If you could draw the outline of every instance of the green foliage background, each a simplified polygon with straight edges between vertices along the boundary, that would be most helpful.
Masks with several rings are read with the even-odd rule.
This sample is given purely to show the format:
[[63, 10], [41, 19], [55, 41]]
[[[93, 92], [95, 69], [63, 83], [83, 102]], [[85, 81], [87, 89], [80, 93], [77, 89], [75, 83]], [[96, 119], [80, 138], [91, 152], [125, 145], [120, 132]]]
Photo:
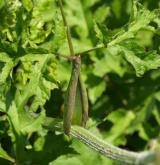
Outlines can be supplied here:
[[[125, 0], [64, 0], [64, 8], [69, 25], [71, 29], [74, 47], [76, 53], [84, 51], [96, 46], [101, 46], [105, 45], [107, 47], [93, 52], [83, 54], [82, 74], [87, 88], [89, 99], [89, 120], [87, 126], [89, 130], [99, 137], [115, 145], [134, 151], [141, 151], [147, 149], [150, 140], [160, 136], [160, 25], [160, 0], [142, 0], [140, 5], [137, 1]], [[71, 70], [71, 64], [58, 54], [68, 55], [69, 51], [66, 38], [65, 31], [59, 9], [55, 0], [0, 0], [0, 145], [0, 164], [5, 165], [13, 164], [28, 165], [105, 165], [118, 164], [93, 151], [76, 140], [68, 141], [58, 132], [52, 132], [44, 128], [43, 125], [46, 121], [46, 116], [57, 118], [62, 118], [63, 114], [63, 109], [64, 95], [69, 81]]]

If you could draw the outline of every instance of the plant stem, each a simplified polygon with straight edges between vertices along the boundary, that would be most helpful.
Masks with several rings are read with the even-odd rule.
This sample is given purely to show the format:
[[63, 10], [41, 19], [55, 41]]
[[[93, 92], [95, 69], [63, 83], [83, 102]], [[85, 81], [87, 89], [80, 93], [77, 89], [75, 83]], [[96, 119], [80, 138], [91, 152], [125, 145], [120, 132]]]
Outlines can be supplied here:
[[136, 165], [140, 165], [144, 164], [145, 165], [155, 160], [155, 155], [154, 151], [147, 151], [139, 153], [125, 150], [118, 147], [112, 145], [108, 143], [97, 137], [85, 129], [78, 126], [72, 126], [71, 131], [71, 135], [75, 138], [79, 140], [91, 148], [99, 152], [105, 156], [109, 158], [120, 162], [123, 163]]
[[[156, 158], [156, 152], [152, 150], [141, 152], [134, 152], [123, 149], [120, 148], [110, 144], [103, 140], [97, 137], [93, 134], [87, 130], [82, 127], [74, 125], [75, 126], [71, 126], [71, 128], [70, 135], [83, 143], [92, 149], [98, 152], [111, 159], [122, 163], [136, 165], [147, 165], [147, 164], [155, 162]], [[48, 129], [55, 130], [62, 132], [63, 132], [63, 125], [61, 121], [60, 123], [60, 120], [47, 117], [45, 121], [47, 122], [45, 124], [44, 122], [44, 127]]]
[[80, 55], [81, 56], [87, 53], [97, 50], [107, 47], [104, 45], [100, 45], [89, 49], [75, 54], [76, 55]]
[[73, 56], [74, 56], [74, 51], [72, 42], [70, 30], [66, 19], [65, 14], [63, 9], [62, 0], [58, 0], [61, 12], [61, 13], [63, 20], [64, 25], [66, 28], [66, 33], [69, 47], [70, 51], [70, 55]]
[[100, 45], [95, 47], [94, 47], [84, 51], [77, 53], [76, 52], [74, 56], [70, 56], [62, 54], [57, 53], [56, 55], [59, 57], [65, 58], [66, 59], [70, 61], [71, 61], [76, 58], [74, 57], [80, 55], [81, 57], [85, 54], [90, 52], [104, 48], [108, 47], [104, 45]]
[[73, 61], [75, 58], [75, 56], [79, 56], [78, 55], [82, 57], [84, 54], [97, 50], [104, 48], [106, 47], [104, 46], [96, 46], [98, 47], [94, 47], [90, 49], [77, 53], [76, 52], [74, 56], [71, 56], [57, 53], [56, 55], [57, 57], [61, 57], [69, 61]]
[[75, 54], [74, 51], [72, 40], [72, 39], [69, 27], [67, 21], [66, 16], [65, 18], [65, 14], [63, 8], [62, 0], [58, 0], [61, 13], [63, 20], [64, 25], [66, 28], [66, 33], [69, 47], [70, 51], [70, 55], [72, 56], [76, 55], [80, 55], [80, 56], [86, 53], [90, 53], [89, 52], [104, 48], [107, 47], [105, 45], [101, 45], [97, 46], [85, 51], [78, 53]]

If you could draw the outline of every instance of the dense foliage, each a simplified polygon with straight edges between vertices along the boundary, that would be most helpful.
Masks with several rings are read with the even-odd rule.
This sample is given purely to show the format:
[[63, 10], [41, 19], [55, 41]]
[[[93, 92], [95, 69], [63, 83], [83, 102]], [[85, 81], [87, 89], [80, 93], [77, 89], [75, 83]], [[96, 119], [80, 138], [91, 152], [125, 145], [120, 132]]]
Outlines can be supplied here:
[[[88, 92], [89, 100], [89, 119], [86, 127], [97, 136], [115, 145], [134, 151], [141, 151], [147, 149], [150, 139], [160, 138], [160, 30], [160, 0], [143, 0], [139, 2], [128, 0], [64, 0], [64, 8], [73, 39], [74, 48], [76, 53], [85, 51], [90, 49], [96, 47], [95, 51], [83, 53], [82, 60], [82, 74]], [[0, 145], [0, 164], [7, 165], [11, 164], [22, 165], [99, 165], [106, 165], [118, 164], [93, 151], [76, 140], [67, 141], [61, 133], [48, 130], [42, 126], [46, 121], [46, 117], [63, 118], [63, 111], [64, 95], [69, 81], [71, 70], [70, 62], [62, 56], [69, 55], [69, 50], [66, 37], [65, 30], [58, 5], [55, 0], [0, 0]]]

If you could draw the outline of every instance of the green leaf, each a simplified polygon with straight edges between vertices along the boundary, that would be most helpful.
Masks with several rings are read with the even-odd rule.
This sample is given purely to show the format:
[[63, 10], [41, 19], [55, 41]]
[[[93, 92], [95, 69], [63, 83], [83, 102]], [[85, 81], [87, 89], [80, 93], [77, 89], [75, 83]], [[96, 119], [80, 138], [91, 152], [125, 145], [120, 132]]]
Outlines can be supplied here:
[[153, 110], [153, 114], [158, 124], [159, 126], [160, 124], [160, 113], [157, 106], [155, 106]]
[[109, 72], [115, 73], [122, 77], [126, 71], [126, 69], [122, 67], [124, 65], [125, 67], [125, 63], [121, 56], [118, 55], [115, 48], [113, 47], [105, 51], [104, 52], [105, 56], [100, 59], [96, 59], [94, 66], [94, 74], [97, 76], [102, 77], [106, 75], [104, 74], [111, 73]]
[[[70, 26], [74, 26], [78, 27], [76, 29], [78, 33], [79, 36], [85, 38], [83, 37], [87, 37], [89, 32], [88, 30], [87, 23], [85, 19], [84, 11], [84, 7], [82, 1], [76, 1], [72, 0], [68, 1], [66, 0], [67, 8], [65, 10], [67, 14], [67, 19], [70, 25]], [[83, 33], [83, 36], [80, 34]]]
[[6, 81], [6, 80], [11, 72], [12, 68], [13, 68], [14, 64], [13, 60], [10, 58], [9, 57], [6, 53], [0, 53], [0, 63], [1, 61], [0, 69], [1, 73], [0, 71], [0, 83], [1, 85], [5, 83]]
[[0, 157], [4, 159], [8, 160], [13, 163], [16, 161], [10, 156], [8, 154], [2, 147], [0, 144]]
[[160, 66], [160, 57], [155, 51], [145, 52], [144, 50], [137, 46], [134, 46], [137, 44], [133, 44], [131, 43], [130, 47], [129, 45], [128, 47], [126, 42], [124, 46], [117, 47], [124, 53], [124, 55], [126, 59], [134, 68], [138, 77], [142, 76], [145, 72], [150, 70], [159, 68]]
[[105, 158], [98, 153], [92, 150], [79, 142], [75, 140], [74, 139], [71, 146], [75, 151], [77, 153], [73, 154], [67, 154], [59, 157], [55, 160], [49, 163], [51, 164], [48, 165], [55, 165], [66, 164], [70, 165], [74, 164], [79, 165], [85, 165], [87, 160], [87, 164], [90, 165], [95, 164], [99, 165], [104, 164], [108, 164], [110, 165], [111, 162], [106, 158]]
[[153, 10], [152, 12], [146, 9], [140, 4], [135, 1], [134, 0], [133, 10], [133, 14], [131, 16], [129, 24], [125, 27], [118, 33], [113, 37], [114, 39], [108, 44], [111, 45], [117, 44], [125, 40], [132, 38], [134, 38], [136, 33], [141, 29], [146, 28], [152, 28], [154, 30], [149, 24], [150, 22], [154, 20], [157, 16]]
[[[53, 132], [56, 124], [63, 115], [63, 98], [70, 75], [70, 64], [64, 58], [57, 54], [69, 55], [69, 51], [66, 39], [65, 28], [63, 24], [58, 5], [55, 0], [0, 0], [0, 112], [0, 141], [2, 145], [0, 148], [0, 164], [7, 165], [17, 163], [21, 165], [32, 164], [38, 165], [59, 164], [76, 164], [83, 165], [90, 164], [106, 165], [120, 164], [107, 159], [93, 151], [76, 140], [70, 141], [65, 141], [63, 135], [57, 131]], [[97, 45], [104, 46], [104, 49], [99, 49], [91, 53], [84, 53], [82, 59], [82, 69], [89, 96], [90, 106], [89, 120], [87, 127], [91, 131], [97, 136], [127, 149], [136, 151], [145, 150], [150, 139], [157, 139], [160, 135], [159, 131], [160, 123], [159, 103], [160, 99], [159, 95], [160, 71], [159, 67], [160, 63], [159, 56], [160, 52], [159, 45], [160, 24], [159, 9], [160, 5], [158, 1], [146, 0], [142, 0], [143, 6], [136, 0], [114, 0], [110, 1], [94, 0], [63, 0], [63, 5], [72, 36], [75, 53], [87, 50]], [[49, 121], [47, 117], [56, 117], [55, 121]], [[49, 122], [49, 129], [43, 125]], [[56, 90], [58, 81], [60, 88]], [[136, 145], [132, 142], [136, 140]]]
[[47, 50], [52, 51], [50, 52], [56, 53], [62, 46], [63, 45], [66, 43], [66, 34], [65, 29], [63, 25], [63, 22], [61, 16], [59, 12], [57, 12], [57, 14], [55, 16], [54, 25], [52, 30], [53, 36], [50, 41], [46, 42], [45, 43], [41, 45], [41, 47], [46, 49]]
[[77, 158], [73, 157], [70, 158], [70, 157], [66, 155], [64, 156], [59, 157], [56, 161], [49, 163], [49, 165], [61, 165], [65, 163], [67, 165], [83, 165], [83, 163], [79, 160]]
[[112, 40], [113, 35], [114, 37], [114, 32], [108, 29], [104, 24], [96, 23], [94, 25], [94, 31], [96, 32], [96, 36], [99, 40], [100, 44], [104, 43], [103, 44], [105, 45], [109, 43], [107, 42], [110, 42], [110, 40]]
[[33, 4], [32, 0], [22, 0], [22, 3], [24, 7], [27, 11], [31, 11], [33, 7]]
[[87, 0], [89, 1], [84, 1], [84, 6], [87, 7], [91, 7], [95, 5], [99, 2], [101, 1], [99, 0]]
[[5, 5], [5, 1], [4, 0], [0, 0], [0, 9]]
[[89, 75], [88, 77], [88, 81], [87, 79], [86, 83], [89, 89], [88, 88], [88, 92], [89, 98], [92, 104], [94, 104], [97, 100], [102, 94], [105, 90], [106, 88], [106, 83], [100, 79], [100, 78], [93, 75]]
[[105, 21], [106, 17], [110, 15], [110, 7], [106, 5], [103, 5], [101, 6], [95, 11], [94, 16], [95, 20], [99, 23], [101, 23]]
[[[142, 101], [141, 104], [136, 106], [135, 109], [135, 119], [133, 120], [130, 128], [128, 128], [128, 133], [131, 133], [137, 130], [140, 131], [142, 131], [142, 124], [148, 121], [149, 118], [151, 117], [153, 108], [154, 108], [154, 100], [150, 94], [149, 96]], [[143, 132], [138, 132], [141, 134], [143, 134]]]
[[13, 60], [5, 53], [0, 53], [0, 87], [1, 85], [0, 92], [0, 110], [1, 112], [5, 112], [6, 110], [6, 106], [5, 102], [6, 98], [6, 94], [8, 91], [10, 87], [10, 83], [9, 79], [11, 78], [12, 67], [13, 69], [14, 64]]
[[30, 114], [25, 113], [21, 113], [21, 115], [19, 112], [19, 118], [21, 125], [20, 129], [23, 134], [30, 134], [34, 132], [37, 132], [42, 130], [42, 123], [44, 123], [45, 117], [45, 112], [43, 111], [37, 116], [33, 116]]
[[[23, 109], [29, 99], [32, 103], [29, 108], [32, 111], [36, 111], [39, 106], [43, 106], [48, 99], [50, 98], [50, 94], [51, 90], [57, 87], [57, 84], [55, 78], [56, 62], [53, 55], [52, 54], [40, 55], [34, 55], [34, 59], [32, 54], [28, 54], [17, 60], [23, 65], [20, 67], [23, 72], [22, 73], [22, 78], [20, 77], [19, 79], [16, 75], [15, 79], [18, 83], [17, 86], [18, 90], [16, 92], [16, 99], [17, 105], [19, 109]], [[29, 70], [27, 70], [23, 64], [23, 63], [27, 63], [28, 61], [30, 66]], [[25, 73], [26, 75], [25, 81], [24, 79], [23, 81]], [[17, 69], [17, 74], [18, 72], [18, 67]]]
[[108, 133], [107, 131], [106, 137], [107, 141], [118, 145], [123, 144], [127, 143], [126, 142], [126, 139], [124, 137], [126, 133], [127, 135], [127, 132], [125, 132], [132, 122], [135, 118], [135, 116], [133, 112], [131, 111], [126, 111], [122, 109], [118, 109], [120, 110], [117, 110], [109, 114], [106, 119], [112, 122], [113, 124], [112, 128], [111, 128]]
[[[150, 26], [149, 23], [155, 19], [156, 17], [157, 19], [156, 11], [152, 11], [152, 12], [146, 9], [140, 4], [138, 2], [134, 1], [133, 6], [133, 11], [131, 15], [131, 17], [129, 23], [125, 25], [125, 26], [118, 30], [116, 30], [112, 32], [109, 32], [112, 34], [109, 34], [108, 29], [105, 30], [104, 25], [100, 25], [99, 27], [100, 27], [98, 31], [98, 27], [96, 27], [97, 35], [97, 36], [101, 35], [106, 40], [105, 38], [108, 38], [108, 33], [110, 36], [110, 41], [108, 44], [108, 46], [110, 46], [118, 44], [128, 39], [134, 39], [138, 31], [142, 29], [146, 29], [148, 28], [153, 31], [154, 31], [154, 27]], [[101, 40], [102, 43], [105, 40]], [[106, 44], [106, 42], [103, 43]], [[104, 28], [101, 28], [102, 27]]]

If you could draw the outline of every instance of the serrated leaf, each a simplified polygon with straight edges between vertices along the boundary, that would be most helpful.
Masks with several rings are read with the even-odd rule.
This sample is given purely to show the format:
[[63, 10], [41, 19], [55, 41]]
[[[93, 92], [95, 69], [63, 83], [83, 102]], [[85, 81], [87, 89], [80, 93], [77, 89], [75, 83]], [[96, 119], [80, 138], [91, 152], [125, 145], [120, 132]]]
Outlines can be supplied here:
[[134, 16], [131, 15], [131, 17], [133, 17], [127, 26], [126, 28], [125, 26], [123, 30], [118, 33], [120, 34], [115, 35], [115, 39], [108, 44], [110, 45], [117, 44], [121, 42], [130, 38], [136, 37], [135, 36], [135, 35], [140, 29], [145, 28], [150, 25], [148, 24], [155, 19], [157, 17], [154, 11], [152, 11], [152, 12], [148, 10], [143, 7], [138, 3], [134, 3], [134, 7], [133, 5], [134, 11], [135, 13], [133, 14]]
[[[155, 52], [154, 51], [148, 52], [143, 51], [138, 47], [133, 46], [129, 47], [119, 46], [121, 47], [119, 47], [122, 52], [123, 52], [126, 59], [129, 63], [131, 63], [134, 68], [136, 72], [136, 74], [138, 77], [142, 76], [145, 72], [150, 70], [159, 68], [160, 66], [160, 56]], [[133, 49], [134, 48], [136, 49]]]
[[[111, 36], [112, 36], [109, 43], [107, 44], [110, 46], [121, 43], [121, 42], [131, 38], [135, 38], [136, 33], [140, 30], [144, 28], [152, 28], [153, 31], [154, 29], [154, 27], [152, 27], [148, 24], [152, 21], [156, 18], [157, 18], [156, 12], [154, 11], [152, 11], [152, 12], [146, 9], [141, 5], [139, 3], [135, 2], [133, 6], [133, 12], [130, 19], [130, 22], [120, 29], [119, 29], [117, 33], [114, 32]], [[97, 30], [99, 33], [103, 33], [100, 35], [103, 35], [103, 38], [108, 38], [108, 33], [106, 33], [107, 29], [107, 26], [105, 31], [105, 28]], [[103, 26], [102, 24], [101, 26]], [[105, 43], [106, 45], [106, 42]]]
[[2, 84], [6, 82], [6, 80], [8, 77], [14, 65], [14, 63], [12, 59], [5, 53], [0, 53], [0, 63], [1, 61], [3, 65], [2, 66], [1, 68], [0, 66], [0, 72], [1, 70], [0, 75], [0, 84]]
[[42, 123], [44, 122], [45, 118], [45, 113], [43, 110], [38, 116], [34, 116], [34, 113], [33, 116], [30, 114], [25, 113], [19, 114], [19, 118], [21, 125], [20, 129], [23, 134], [30, 134], [34, 132], [41, 131], [42, 129]]
[[56, 53], [62, 46], [63, 45], [66, 43], [66, 33], [64, 25], [63, 27], [63, 22], [61, 16], [59, 12], [57, 12], [57, 14], [55, 16], [54, 22], [54, 26], [52, 30], [53, 36], [51, 40], [41, 45], [41, 47], [46, 49], [47, 50], [48, 50], [53, 53]]
[[96, 37], [101, 41], [99, 42], [104, 44], [105, 45], [109, 43], [112, 38], [114, 34], [114, 32], [110, 30], [104, 25], [99, 23], [95, 23], [94, 28], [94, 29], [96, 33]]
[[[57, 87], [55, 76], [56, 63], [53, 55], [49, 54], [43, 55], [34, 55], [34, 59], [32, 55], [33, 54], [27, 55], [19, 59], [22, 63], [25, 62], [31, 62], [31, 66], [29, 72], [27, 69], [26, 71], [22, 68], [24, 71], [23, 75], [24, 74], [28, 74], [26, 79], [28, 82], [29, 83], [25, 82], [20, 89], [18, 89], [16, 93], [16, 97], [18, 108], [23, 108], [27, 102], [28, 99], [32, 97], [33, 97], [32, 104], [31, 103], [30, 108], [32, 111], [36, 111], [36, 110], [39, 106], [43, 106], [47, 99], [49, 99], [51, 90]], [[22, 79], [20, 78], [19, 80], [21, 84]], [[30, 70], [33, 69], [33, 71]], [[35, 61], [35, 66], [34, 64]], [[21, 93], [20, 91], [21, 89]]]

